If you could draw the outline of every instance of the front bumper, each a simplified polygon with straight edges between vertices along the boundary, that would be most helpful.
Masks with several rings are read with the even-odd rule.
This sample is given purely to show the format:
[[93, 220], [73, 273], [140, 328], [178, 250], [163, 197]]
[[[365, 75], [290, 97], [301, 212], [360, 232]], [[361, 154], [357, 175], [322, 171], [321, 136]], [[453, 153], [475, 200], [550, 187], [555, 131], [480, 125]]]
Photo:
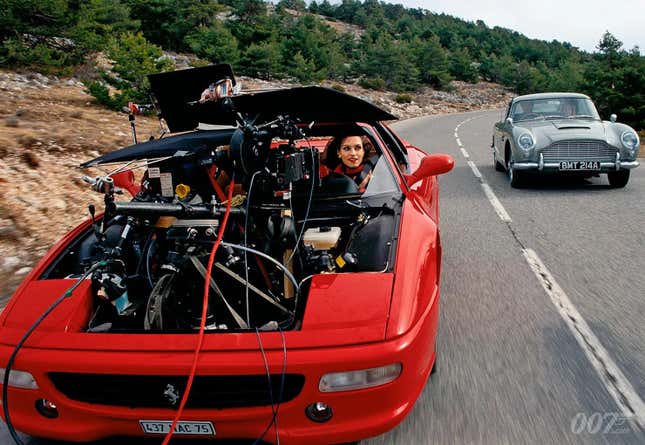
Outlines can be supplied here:
[[[378, 343], [333, 348], [289, 349], [289, 339], [287, 334], [287, 372], [305, 375], [305, 383], [300, 395], [280, 406], [278, 418], [280, 442], [284, 444], [326, 444], [353, 441], [382, 434], [396, 426], [412, 408], [424, 386], [435, 359], [435, 339], [438, 315], [438, 297], [412, 329], [398, 338]], [[17, 430], [36, 436], [67, 441], [93, 441], [112, 436], [144, 436], [138, 420], [172, 420], [176, 412], [172, 409], [120, 407], [86, 403], [69, 399], [56, 389], [47, 375], [51, 371], [163, 375], [188, 372], [193, 357], [190, 353], [146, 352], [43, 350], [26, 348], [19, 353], [15, 368], [32, 372], [40, 387], [36, 390], [10, 388], [8, 399], [12, 423]], [[210, 421], [214, 423], [217, 438], [254, 439], [260, 436], [272, 418], [271, 406], [263, 407], [212, 409], [185, 409], [181, 419], [187, 421]], [[399, 378], [385, 385], [368, 389], [322, 394], [318, 389], [319, 378], [325, 373], [375, 367], [397, 362], [402, 363], [403, 370]], [[202, 352], [198, 375], [256, 374], [264, 372], [264, 365], [260, 351]], [[328, 404], [333, 409], [333, 417], [326, 423], [315, 423], [306, 417], [305, 410], [308, 405], [319, 401]], [[59, 418], [47, 419], [35, 410], [36, 401], [42, 398], [55, 402], [59, 410]], [[275, 374], [282, 371], [283, 351], [274, 349], [266, 352], [270, 373]], [[4, 363], [13, 349], [8, 346], [0, 346], [0, 358]], [[263, 439], [275, 444], [275, 432], [272, 427]]]
[[[526, 162], [513, 162], [513, 168], [517, 170], [536, 170], [540, 172], [545, 171], [560, 171], [560, 161], [555, 162], [551, 161], [549, 162], [545, 162], [541, 153], [540, 153], [538, 162], [534, 162], [530, 161]], [[637, 161], [621, 161], [619, 157], [614, 161], [600, 161], [600, 172], [606, 173], [607, 172], [616, 171], [624, 169], [634, 169], [641, 164]], [[593, 171], [599, 172], [596, 170], [588, 170]], [[569, 159], [562, 161], [570, 161]]]

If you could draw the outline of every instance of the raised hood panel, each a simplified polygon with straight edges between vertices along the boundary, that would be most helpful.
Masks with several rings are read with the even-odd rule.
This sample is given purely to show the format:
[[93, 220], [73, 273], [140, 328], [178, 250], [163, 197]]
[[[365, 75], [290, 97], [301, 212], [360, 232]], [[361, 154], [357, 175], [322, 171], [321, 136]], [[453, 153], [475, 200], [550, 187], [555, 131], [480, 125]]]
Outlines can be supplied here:
[[546, 142], [550, 143], [563, 140], [576, 139], [588, 139], [601, 140], [605, 141], [607, 138], [605, 126], [599, 121], [580, 119], [564, 119], [558, 120], [522, 122], [522, 126], [518, 125], [518, 130], [522, 127], [528, 129], [535, 135], [538, 140], [538, 144], [544, 146]]
[[[313, 277], [301, 330], [285, 332], [288, 347], [298, 348], [334, 346], [376, 342], [384, 340], [392, 291], [393, 273], [318, 274]], [[194, 351], [196, 334], [148, 334], [88, 333], [84, 332], [90, 312], [91, 295], [89, 279], [44, 320], [32, 335], [25, 346], [60, 349], [130, 351]], [[4, 317], [0, 342], [9, 345], [15, 345], [25, 332], [42, 313], [73, 284], [75, 280], [42, 280], [30, 282], [15, 296]], [[257, 349], [257, 338], [254, 333], [219, 333], [206, 335], [203, 350], [238, 350]], [[268, 348], [281, 348], [281, 338], [279, 332], [267, 332], [262, 334], [264, 346]]]

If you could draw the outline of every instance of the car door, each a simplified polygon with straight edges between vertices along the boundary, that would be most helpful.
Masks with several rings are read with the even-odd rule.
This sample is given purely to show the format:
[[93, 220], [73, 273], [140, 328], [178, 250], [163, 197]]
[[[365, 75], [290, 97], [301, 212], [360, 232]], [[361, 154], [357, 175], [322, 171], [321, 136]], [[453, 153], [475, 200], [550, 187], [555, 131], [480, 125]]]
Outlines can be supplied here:
[[508, 136], [507, 135], [511, 133], [512, 130], [506, 120], [510, 115], [510, 113], [512, 102], [510, 102], [507, 107], [501, 121], [497, 122], [494, 127], [493, 144], [493, 148], [497, 154], [497, 158], [503, 162], [505, 155], [505, 143]]

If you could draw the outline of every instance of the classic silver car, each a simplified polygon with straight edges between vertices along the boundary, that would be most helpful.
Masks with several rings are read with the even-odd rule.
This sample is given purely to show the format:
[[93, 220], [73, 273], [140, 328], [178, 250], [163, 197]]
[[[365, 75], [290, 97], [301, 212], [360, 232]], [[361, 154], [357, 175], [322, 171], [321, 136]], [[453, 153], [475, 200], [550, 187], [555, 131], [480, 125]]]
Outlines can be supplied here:
[[516, 97], [509, 104], [503, 121], [495, 124], [492, 146], [493, 150], [493, 161], [497, 171], [507, 170], [511, 186], [515, 188], [523, 186], [529, 173], [546, 173], [567, 172], [589, 177], [607, 172], [609, 184], [613, 187], [622, 188], [629, 182], [630, 170], [638, 166], [637, 156], [640, 145], [638, 134], [629, 126], [616, 122], [616, 115], [612, 114], [609, 121], [602, 121], [591, 99], [586, 95], [574, 93], [541, 93]]

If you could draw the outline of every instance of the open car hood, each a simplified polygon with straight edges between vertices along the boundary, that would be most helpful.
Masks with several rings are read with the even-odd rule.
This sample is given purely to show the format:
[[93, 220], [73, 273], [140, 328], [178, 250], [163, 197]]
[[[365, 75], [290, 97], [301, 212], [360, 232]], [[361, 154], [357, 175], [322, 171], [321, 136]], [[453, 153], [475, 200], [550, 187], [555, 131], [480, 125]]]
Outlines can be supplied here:
[[[231, 97], [235, 111], [247, 115], [257, 117], [256, 123], [270, 120], [279, 115], [286, 115], [304, 122], [369, 122], [398, 119], [394, 115], [362, 99], [328, 88], [316, 86], [309, 86], [254, 93], [243, 94]], [[185, 131], [195, 129], [199, 123], [226, 125], [235, 125], [235, 115], [220, 102], [196, 103], [202, 92], [215, 82], [228, 78], [236, 85], [229, 65], [215, 65], [213, 66], [168, 72], [148, 76], [151, 86], [162, 116], [172, 132]]]
[[202, 130], [176, 135], [132, 145], [106, 154], [81, 164], [83, 168], [90, 167], [101, 164], [116, 162], [126, 162], [134, 160], [145, 159], [179, 155], [186, 153], [195, 153], [202, 150], [211, 149], [220, 145], [229, 145], [234, 129], [226, 129], [224, 130]]

